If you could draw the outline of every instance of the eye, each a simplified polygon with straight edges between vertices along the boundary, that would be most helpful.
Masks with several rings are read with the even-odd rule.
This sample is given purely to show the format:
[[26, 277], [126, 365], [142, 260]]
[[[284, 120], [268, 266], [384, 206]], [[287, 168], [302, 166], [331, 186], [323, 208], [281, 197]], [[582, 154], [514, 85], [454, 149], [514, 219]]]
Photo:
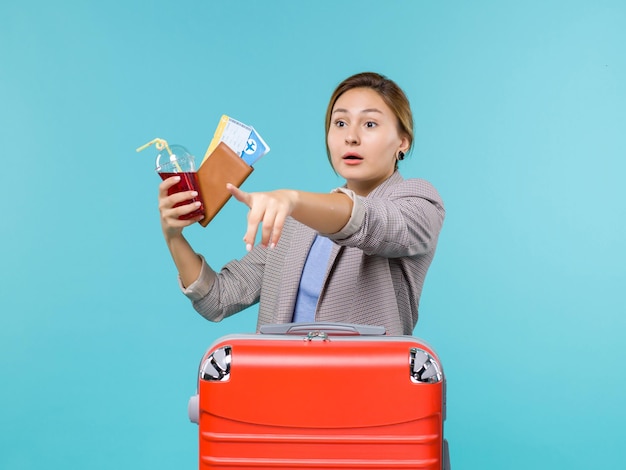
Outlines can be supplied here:
[[377, 126], [377, 123], [373, 121], [367, 121], [365, 124], [366, 127], [369, 128], [373, 128]]
[[336, 127], [345, 127], [346, 125], [345, 121], [341, 120], [336, 120], [334, 123]]

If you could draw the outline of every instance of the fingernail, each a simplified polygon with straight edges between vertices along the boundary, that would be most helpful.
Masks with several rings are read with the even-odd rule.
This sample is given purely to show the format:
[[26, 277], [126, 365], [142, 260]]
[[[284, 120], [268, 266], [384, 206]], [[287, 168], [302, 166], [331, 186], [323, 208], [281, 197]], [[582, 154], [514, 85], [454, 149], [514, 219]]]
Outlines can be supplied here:
[[246, 243], [246, 249], [248, 252], [251, 251], [252, 247], [252, 245], [248, 243], [247, 245]]
[[269, 247], [270, 249], [274, 249], [276, 245], [276, 243], [272, 242]]
[[192, 197], [196, 197], [198, 194], [198, 192], [196, 191], [192, 191]]

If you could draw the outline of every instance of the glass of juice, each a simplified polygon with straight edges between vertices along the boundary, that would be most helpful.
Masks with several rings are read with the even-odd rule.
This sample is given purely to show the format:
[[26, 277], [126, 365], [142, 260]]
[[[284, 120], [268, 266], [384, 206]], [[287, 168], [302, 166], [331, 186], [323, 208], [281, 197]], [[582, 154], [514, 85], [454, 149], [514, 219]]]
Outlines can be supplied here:
[[179, 217], [182, 220], [193, 218], [200, 215], [204, 215], [204, 208], [202, 204], [195, 166], [194, 157], [189, 151], [182, 146], [178, 145], [171, 145], [163, 150], [156, 156], [156, 171], [163, 180], [173, 176], [180, 176], [180, 181], [168, 189], [168, 195], [185, 191], [194, 191], [198, 192], [198, 196], [189, 200], [176, 204], [175, 207], [177, 207], [199, 201], [201, 205], [197, 210]]

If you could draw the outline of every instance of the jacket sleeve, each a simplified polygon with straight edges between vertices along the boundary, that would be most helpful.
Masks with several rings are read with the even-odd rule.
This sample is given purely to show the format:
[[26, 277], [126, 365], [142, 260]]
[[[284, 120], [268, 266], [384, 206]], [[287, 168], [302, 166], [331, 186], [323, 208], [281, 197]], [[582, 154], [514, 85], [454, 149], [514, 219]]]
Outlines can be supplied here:
[[445, 211], [442, 200], [435, 188], [425, 180], [409, 179], [394, 185], [384, 191], [374, 191], [366, 197], [357, 196], [351, 191], [341, 187], [336, 190], [346, 193], [353, 199], [353, 212], [345, 227], [335, 234], [324, 234], [340, 245], [359, 248], [368, 255], [377, 255], [391, 258], [424, 254], [435, 249], [445, 215]]
[[195, 310], [208, 320], [217, 322], [254, 304], [259, 301], [266, 256], [266, 250], [258, 246], [240, 260], [233, 260], [226, 264], [219, 272], [215, 273], [211, 270], [203, 256], [201, 273], [198, 279], [185, 289], [179, 281], [182, 292], [190, 299]]

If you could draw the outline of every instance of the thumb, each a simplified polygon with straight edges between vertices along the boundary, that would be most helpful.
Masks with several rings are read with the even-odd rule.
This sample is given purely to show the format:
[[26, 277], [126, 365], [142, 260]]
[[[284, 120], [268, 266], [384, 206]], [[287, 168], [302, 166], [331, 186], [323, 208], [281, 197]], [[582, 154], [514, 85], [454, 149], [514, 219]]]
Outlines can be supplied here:
[[226, 187], [233, 197], [239, 201], [245, 204], [250, 208], [250, 197], [249, 193], [241, 190], [231, 183], [227, 183]]

